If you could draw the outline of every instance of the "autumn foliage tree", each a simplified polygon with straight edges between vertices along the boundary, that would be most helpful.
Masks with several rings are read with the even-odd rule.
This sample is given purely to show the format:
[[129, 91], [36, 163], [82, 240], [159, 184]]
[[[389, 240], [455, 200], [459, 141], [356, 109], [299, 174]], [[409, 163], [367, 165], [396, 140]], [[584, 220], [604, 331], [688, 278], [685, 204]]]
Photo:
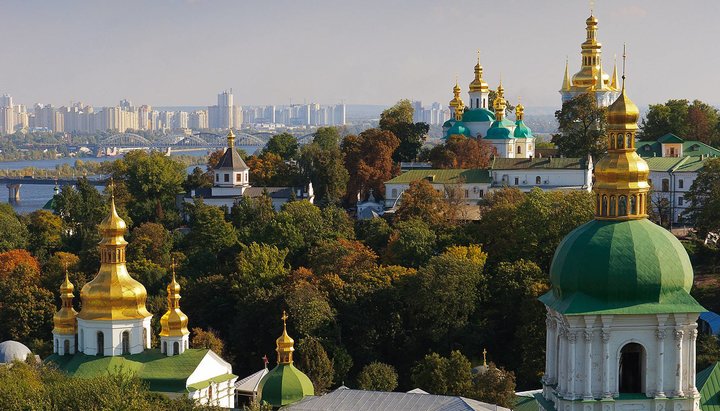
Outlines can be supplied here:
[[395, 221], [406, 221], [412, 219], [418, 219], [427, 223], [433, 226], [437, 226], [443, 223], [446, 218], [447, 204], [442, 193], [438, 191], [425, 179], [421, 179], [410, 183], [409, 188], [403, 192], [395, 217]]
[[470, 138], [460, 135], [452, 135], [445, 144], [439, 145], [431, 149], [429, 156], [433, 167], [442, 169], [449, 168], [487, 168], [490, 164], [491, 157], [493, 152], [491, 144], [484, 140], [475, 138]]
[[363, 199], [371, 188], [376, 195], [384, 197], [384, 182], [390, 179], [399, 172], [399, 168], [393, 161], [393, 154], [400, 144], [400, 140], [391, 132], [378, 129], [369, 129], [357, 135], [347, 136], [342, 143], [342, 149], [345, 157], [344, 161], [350, 177], [348, 182], [345, 200], [350, 204], [354, 203], [359, 195]]

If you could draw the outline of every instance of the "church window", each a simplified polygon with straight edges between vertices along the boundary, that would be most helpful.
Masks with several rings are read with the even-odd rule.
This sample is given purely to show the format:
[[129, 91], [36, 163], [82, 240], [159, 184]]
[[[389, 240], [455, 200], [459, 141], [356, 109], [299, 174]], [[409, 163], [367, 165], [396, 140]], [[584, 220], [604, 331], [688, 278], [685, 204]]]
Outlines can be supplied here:
[[102, 331], [98, 331], [97, 334], [97, 355], [100, 356], [104, 356], [104, 334]]
[[224, 182], [229, 182], [229, 174], [225, 173], [227, 174], [224, 174]]
[[242, 180], [242, 175], [243, 174], [239, 173], [237, 174], [236, 175], [236, 182], [241, 182]]
[[476, 101], [475, 108], [478, 108], [479, 106], [479, 99], [476, 98]]
[[644, 349], [640, 344], [634, 343], [629, 343], [623, 347], [620, 354], [619, 373], [619, 393], [643, 393], [644, 380], [643, 365], [645, 361], [645, 354]]
[[602, 197], [602, 204], [601, 215], [603, 216], [607, 216], [608, 203], [606, 194], [605, 196], [604, 194]]
[[55, 339], [54, 350], [55, 353], [59, 353], [59, 343], [58, 339]]
[[173, 355], [176, 355], [180, 353], [179, 344], [177, 341], [173, 343]]
[[636, 207], [636, 196], [634, 195], [630, 197], [630, 214], [633, 215], [637, 214]]
[[517, 147], [517, 154], [521, 154], [522, 152], [521, 146], [519, 144]]
[[626, 196], [621, 196], [619, 197], [618, 208], [619, 209], [618, 214], [620, 216], [626, 216], [627, 214], [627, 201]]
[[163, 354], [167, 354], [167, 342], [163, 342], [162, 345], [162, 352]]
[[541, 178], [540, 176], [536, 176], [535, 183], [537, 185], [541, 184]]
[[616, 198], [615, 196], [611, 196], [610, 199], [610, 203], [609, 216], [613, 217], [614, 216], [616, 215]]
[[629, 134], [626, 134], [626, 148], [633, 148], [634, 146], [634, 141], [631, 133], [627, 133]]
[[70, 341], [66, 339], [65, 341], [64, 339], [63, 355], [69, 355], [70, 353]]
[[620, 149], [624, 148], [624, 138], [622, 134], [619, 134], [617, 138], [617, 148]]
[[663, 179], [662, 182], [662, 191], [664, 192], [668, 192], [669, 190], [669, 179]]
[[128, 355], [130, 354], [129, 341], [129, 333], [128, 331], [124, 331], [121, 338], [122, 340], [122, 355]]

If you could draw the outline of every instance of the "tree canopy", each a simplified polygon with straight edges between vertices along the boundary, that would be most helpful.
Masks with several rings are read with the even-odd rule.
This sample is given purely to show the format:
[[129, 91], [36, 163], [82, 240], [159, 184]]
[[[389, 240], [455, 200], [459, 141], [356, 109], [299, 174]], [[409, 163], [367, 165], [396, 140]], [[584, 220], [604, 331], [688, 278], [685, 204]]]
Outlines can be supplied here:
[[568, 157], [586, 157], [591, 154], [595, 160], [607, 151], [606, 124], [606, 115], [607, 109], [597, 105], [594, 95], [585, 93], [563, 103], [562, 108], [554, 113], [558, 123], [559, 133], [552, 136], [552, 141], [558, 149], [560, 155]]

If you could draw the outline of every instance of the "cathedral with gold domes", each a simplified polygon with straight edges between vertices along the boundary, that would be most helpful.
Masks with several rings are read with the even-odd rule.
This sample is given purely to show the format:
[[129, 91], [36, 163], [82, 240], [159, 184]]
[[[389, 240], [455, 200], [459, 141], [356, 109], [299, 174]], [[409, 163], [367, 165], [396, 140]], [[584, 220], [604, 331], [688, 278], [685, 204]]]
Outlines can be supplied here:
[[192, 349], [189, 343], [188, 318], [180, 309], [180, 286], [176, 279], [173, 263], [171, 281], [167, 288], [168, 304], [166, 313], [161, 317], [160, 349], [151, 349], [151, 315], [146, 308], [147, 293], [145, 287], [131, 276], [126, 267], [126, 243], [124, 236], [127, 229], [126, 223], [118, 214], [111, 195], [109, 215], [98, 225], [102, 238], [99, 245], [101, 266], [95, 278], [84, 286], [80, 292], [81, 308], [79, 313], [73, 309], [74, 287], [67, 275], [60, 287], [61, 307], [54, 317], [53, 342], [54, 354], [46, 360], [55, 363], [60, 369], [78, 378], [90, 378], [101, 374], [123, 370], [134, 373], [147, 384], [150, 390], [173, 397], [185, 396], [200, 403], [229, 408], [234, 407], [234, 384], [237, 378], [232, 372], [232, 366], [210, 349]]

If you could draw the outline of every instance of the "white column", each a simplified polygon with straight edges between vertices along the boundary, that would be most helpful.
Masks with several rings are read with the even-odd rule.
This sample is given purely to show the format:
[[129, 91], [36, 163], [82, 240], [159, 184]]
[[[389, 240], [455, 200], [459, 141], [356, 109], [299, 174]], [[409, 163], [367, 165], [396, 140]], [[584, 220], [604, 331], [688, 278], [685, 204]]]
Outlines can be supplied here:
[[556, 384], [558, 379], [558, 357], [557, 359], [559, 341], [558, 334], [558, 325], [556, 320], [552, 318], [551, 325], [551, 351], [547, 354], [550, 359], [549, 377], [548, 382], [550, 384]]
[[567, 352], [566, 335], [567, 332], [564, 327], [563, 327], [558, 324], [561, 328], [558, 329], [559, 335], [559, 353], [557, 386], [557, 390], [558, 396], [562, 397], [567, 390], [566, 369], [567, 359], [566, 350]]
[[664, 341], [666, 334], [665, 327], [660, 326], [656, 332], [656, 334], [658, 345], [657, 368], [656, 390], [655, 394], [655, 398], [665, 398], [666, 396], [663, 390], [664, 388]]
[[684, 333], [683, 330], [676, 326], [675, 332], [676, 350], [676, 374], [675, 397], [684, 397], [682, 376], [683, 372], [683, 337]]
[[546, 318], [546, 356], [545, 375], [543, 376], [543, 380], [545, 384], [549, 384], [552, 379], [552, 369], [551, 371], [552, 363], [551, 353], [554, 348], [554, 344], [552, 343], [554, 336], [553, 329], [553, 325], [554, 321], [551, 317], [549, 313], [547, 313]]
[[603, 398], [612, 399], [612, 393], [610, 387], [610, 383], [611, 377], [610, 373], [611, 369], [609, 347], [610, 331], [604, 328], [601, 332], [601, 336], [603, 347]]
[[583, 334], [585, 341], [585, 390], [584, 394], [583, 399], [588, 400], [593, 400], [592, 389], [592, 339], [593, 333], [591, 328], [586, 328]]
[[572, 400], [576, 399], [575, 386], [576, 362], [576, 339], [577, 335], [575, 331], [568, 331], [567, 337], [569, 346], [569, 350], [568, 359], [569, 363], [568, 372], [568, 391], [566, 394], [565, 399]]
[[690, 341], [688, 365], [688, 384], [691, 396], [695, 398], [699, 397], [699, 393], [695, 385], [696, 375], [696, 342], [698, 333], [697, 328], [697, 322], [690, 325], [689, 337], [690, 335]]

